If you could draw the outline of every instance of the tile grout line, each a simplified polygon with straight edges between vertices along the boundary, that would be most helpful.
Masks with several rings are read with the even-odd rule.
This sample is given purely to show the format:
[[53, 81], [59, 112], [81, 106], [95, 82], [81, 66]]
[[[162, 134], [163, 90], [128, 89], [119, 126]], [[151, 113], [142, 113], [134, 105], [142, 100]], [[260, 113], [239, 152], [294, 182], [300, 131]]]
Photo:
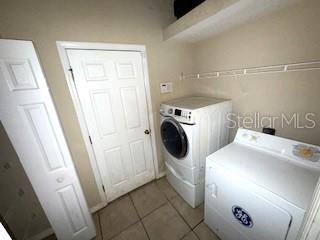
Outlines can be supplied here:
[[160, 205], [149, 213], [142, 217], [141, 220], [145, 218], [153, 213], [157, 210], [164, 206], [164, 205], [168, 203], [166, 202]]
[[[124, 228], [121, 232], [114, 235], [110, 238], [104, 240], [110, 240], [111, 240], [118, 236], [125, 231], [137, 223], [141, 221], [139, 220], [138, 220], [133, 223]], [[103, 240], [105, 239], [101, 239]]]
[[[114, 235], [110, 238], [106, 239], [105, 240], [111, 240], [118, 236], [123, 232], [130, 228], [131, 227], [135, 224], [139, 222], [140, 220], [139, 216], [137, 212], [138, 211], [136, 211], [138, 218], [139, 219], [126, 227], [120, 232]], [[131, 201], [130, 195], [129, 197], [129, 193], [128, 193], [124, 195], [119, 198], [112, 201], [111, 203], [116, 201], [123, 197], [125, 197], [127, 194], [129, 198]], [[101, 235], [102, 239], [103, 240], [104, 240], [104, 236], [103, 238], [103, 234]], [[100, 213], [99, 215], [99, 223], [100, 221]], [[101, 228], [101, 233], [104, 233], [102, 231], [102, 226]], [[102, 209], [97, 212], [99, 213]], [[103, 209], [107, 207], [107, 206], [103, 208]]]
[[[156, 181], [160, 179], [154, 179], [154, 180], [149, 182], [149, 183], [154, 182], [154, 185], [155, 183], [157, 189], [163, 194], [167, 201], [156, 208], [149, 213], [142, 217], [140, 216], [136, 207], [133, 200], [131, 195], [129, 194], [134, 191], [134, 190], [127, 194], [132, 202], [133, 205], [135, 209], [145, 231], [149, 240], [150, 240], [150, 237], [148, 233], [142, 220], [150, 215], [168, 203], [171, 205], [170, 200], [166, 195], [159, 187]], [[146, 183], [145, 185], [147, 185]], [[189, 226], [188, 224], [187, 226]]]
[[169, 203], [177, 213], [182, 219], [191, 230], [194, 230], [192, 228], [187, 222], [184, 218], [180, 213], [174, 206], [171, 202], [170, 200]]
[[[179, 196], [178, 194], [170, 199], [166, 194], [164, 194], [164, 192], [159, 188], [158, 184], [156, 184], [158, 189], [162, 192], [165, 196], [168, 201], [168, 202], [178, 214], [190, 229], [191, 231], [190, 231], [181, 237], [182, 240], [187, 234], [191, 233], [189, 232], [193, 232], [193, 230], [194, 228], [191, 227], [184, 218], [174, 206], [171, 201], [171, 199], [177, 198], [175, 197]], [[195, 227], [199, 225], [203, 220], [202, 221], [195, 226]], [[196, 235], [196, 236], [198, 239], [200, 238]]]
[[[149, 240], [150, 240], [150, 237], [142, 220], [150, 215], [168, 203], [172, 206], [172, 207], [182, 219], [184, 221], [191, 231], [190, 231], [184, 235], [183, 235], [181, 239], [191, 232], [195, 234], [198, 239], [200, 239], [198, 235], [193, 231], [197, 226], [201, 224], [204, 220], [200, 221], [194, 228], [191, 227], [184, 218], [174, 206], [171, 201], [171, 200], [180, 195], [178, 195], [171, 198], [170, 198], [162, 191], [157, 183], [157, 179], [153, 179], [155, 180], [149, 182], [149, 183], [154, 182], [154, 183], [159, 191], [163, 194], [167, 201], [156, 208], [149, 213], [142, 217], [140, 216], [130, 193], [134, 192], [136, 189], [126, 194], [129, 198], [131, 202], [132, 203], [138, 217], [138, 220], [131, 224], [125, 228], [119, 233], [111, 237], [110, 240], [111, 240], [120, 235], [120, 234], [128, 229], [140, 221], [146, 234]], [[100, 215], [101, 210], [100, 210], [96, 213], [98, 214], [98, 218], [101, 236], [102, 240], [104, 239], [101, 222]], [[142, 188], [144, 186], [148, 184], [147, 182], [147, 184], [146, 184], [138, 188]]]
[[130, 194], [128, 194], [130, 199], [137, 214], [139, 219], [139, 223], [140, 221], [146, 234], [148, 239], [150, 240], [150, 237], [146, 229], [146, 227], [145, 227], [141, 217], [140, 216], [136, 207], [132, 198]]
[[[209, 228], [208, 229], [219, 239], [217, 240], [221, 240], [219, 236], [213, 231]], [[196, 225], [194, 229], [200, 225], [202, 223], [206, 225], [204, 226], [209, 227], [205, 224], [207, 223], [204, 223], [204, 220], [203, 220], [198, 224]], [[200, 238], [196, 232], [194, 230], [195, 235], [200, 239]]]
[[182, 239], [185, 238], [188, 234], [192, 232], [193, 234], [194, 232], [195, 237], [196, 235], [197, 240], [201, 240], [200, 239], [196, 233], [191, 229], [191, 231], [190, 231], [183, 236], [180, 240], [184, 240]]
[[183, 220], [191, 230], [191, 231], [184, 235], [181, 239], [182, 239], [188, 234], [191, 232], [192, 232], [196, 235], [197, 239], [200, 239], [198, 235], [193, 230], [197, 227], [203, 222], [204, 222], [204, 219], [203, 219], [197, 224], [192, 228], [187, 222], [184, 218], [174, 206], [171, 201], [171, 199], [173, 199], [180, 195], [177, 192], [177, 196], [175, 196], [171, 198], [169, 198], [166, 194], [165, 195], [159, 187], [158, 184], [156, 184], [159, 190], [164, 194], [167, 199], [169, 203], [175, 210], [178, 214]]
[[178, 214], [180, 216], [190, 229], [190, 231], [183, 236], [182, 235], [181, 240], [188, 234], [191, 232], [192, 232], [196, 235], [197, 239], [200, 239], [198, 235], [197, 236], [196, 232], [193, 231], [197, 226], [201, 224], [204, 220], [202, 220], [196, 225], [195, 226], [193, 229], [184, 218], [174, 206], [169, 199], [170, 206], [171, 205], [173, 207]]
[[200, 239], [200, 238], [197, 233], [193, 231], [197, 238]]
[[[135, 208], [137, 212], [139, 218], [140, 218], [142, 219], [141, 220], [145, 218], [157, 210], [162, 207], [169, 202], [169, 200], [163, 192], [159, 188], [156, 182], [156, 180], [154, 180], [148, 183], [155, 182], [156, 187], [157, 187], [167, 200], [168, 201], [160, 205], [149, 213], [142, 217], [141, 218], [139, 214], [138, 212], [136, 207], [135, 207], [133, 199], [132, 199], [130, 194], [131, 192], [127, 194], [130, 196], [131, 201], [132, 201]], [[132, 192], [135, 191], [134, 189]]]
[[200, 224], [204, 222], [204, 219], [203, 219], [197, 224], [196, 224], [194, 228], [191, 229], [193, 230], [199, 226]]
[[201, 239], [200, 238], [196, 232], [193, 230], [196, 228], [202, 223], [204, 222], [204, 219], [201, 221], [196, 225], [195, 226], [192, 230], [192, 232], [196, 235], [197, 239]]

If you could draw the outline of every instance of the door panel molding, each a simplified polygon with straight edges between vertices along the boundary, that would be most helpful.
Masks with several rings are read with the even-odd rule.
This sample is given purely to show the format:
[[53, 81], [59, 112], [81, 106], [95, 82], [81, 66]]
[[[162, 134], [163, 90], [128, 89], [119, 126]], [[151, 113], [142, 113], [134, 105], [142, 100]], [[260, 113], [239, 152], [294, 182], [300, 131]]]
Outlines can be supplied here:
[[[90, 239], [96, 235], [95, 227], [79, 182], [63, 131], [34, 46], [31, 41], [0, 39], [0, 118], [6, 132], [30, 181], [44, 211], [58, 239], [65, 240], [71, 240]], [[10, 61], [14, 66], [11, 75], [3, 59], [27, 59], [23, 61]]]
[[[70, 65], [73, 73], [74, 81], [82, 111], [86, 121], [87, 127], [92, 143], [92, 147], [96, 157], [95, 159], [100, 171], [103, 176], [102, 181], [107, 191], [107, 201], [111, 201], [132, 190], [146, 183], [155, 178], [155, 173], [153, 165], [152, 145], [150, 136], [144, 133], [146, 129], [150, 129], [149, 125], [147, 107], [142, 61], [142, 57], [139, 52], [129, 51], [124, 51], [68, 49], [67, 52]], [[140, 139], [145, 142], [146, 148], [144, 148], [148, 166], [147, 170], [144, 174], [137, 176], [133, 171], [133, 158], [129, 146], [129, 141]], [[98, 61], [102, 62], [109, 68], [108, 72], [110, 77], [110, 81], [98, 82], [88, 82], [83, 63], [89, 61], [93, 62]], [[135, 66], [135, 78], [126, 79], [119, 79], [116, 68], [116, 62], [122, 62], [131, 61]], [[90, 101], [90, 93], [104, 91], [109, 88], [111, 93], [110, 98], [111, 102], [105, 101]], [[101, 137], [101, 129], [108, 129], [109, 120], [111, 113], [116, 122], [117, 130], [114, 134]], [[105, 115], [104, 120], [98, 122], [93, 115]], [[95, 73], [93, 68], [91, 75], [95, 76], [100, 75], [100, 68]], [[115, 147], [120, 147], [117, 151], [108, 152]], [[102, 155], [107, 152], [105, 156]]]
[[[78, 120], [80, 124], [81, 131], [93, 170], [99, 193], [102, 203], [97, 204], [104, 207], [107, 203], [106, 193], [104, 192], [102, 180], [102, 173], [100, 173], [93, 149], [88, 136], [89, 134], [85, 119], [77, 93], [74, 82], [72, 73], [70, 70], [70, 65], [67, 53], [67, 50], [77, 49], [80, 50], [99, 50], [139, 52], [141, 55], [144, 81], [148, 114], [148, 120], [151, 133], [155, 133], [154, 116], [152, 108], [148, 68], [147, 66], [146, 49], [144, 45], [122, 44], [95, 43], [89, 42], [77, 42], [57, 41], [57, 46], [59, 54], [65, 75], [69, 90], [76, 112]], [[130, 80], [130, 77], [136, 75], [135, 66], [130, 64], [130, 62], [119, 62], [116, 67], [118, 75], [120, 72], [120, 77]], [[157, 179], [163, 175], [159, 172], [155, 135], [151, 134], [151, 143], [153, 159], [153, 166], [155, 170], [155, 175]], [[101, 81], [102, 75], [101, 78], [93, 76], [92, 80]], [[108, 76], [107, 66], [104, 66], [105, 75]], [[95, 206], [91, 211], [98, 210]], [[107, 76], [102, 80], [108, 80]], [[99, 62], [94, 64], [99, 65]]]
[[48, 168], [49, 172], [65, 167], [65, 162], [60, 145], [55, 134], [45, 103], [37, 103], [33, 104], [24, 105], [20, 106], [23, 110], [25, 116], [28, 122], [33, 134], [37, 141], [42, 154]]

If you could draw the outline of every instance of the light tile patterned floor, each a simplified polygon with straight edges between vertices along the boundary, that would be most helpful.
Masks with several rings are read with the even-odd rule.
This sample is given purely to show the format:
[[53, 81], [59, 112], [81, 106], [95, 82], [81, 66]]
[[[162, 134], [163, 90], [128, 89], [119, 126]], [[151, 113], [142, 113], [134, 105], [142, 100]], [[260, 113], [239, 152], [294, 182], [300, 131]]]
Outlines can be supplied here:
[[189, 240], [216, 240], [220, 239], [203, 223], [204, 210], [202, 205], [194, 209], [189, 206], [174, 190], [164, 177], [160, 179], [151, 182], [116, 200], [108, 204], [108, 206], [102, 209], [93, 215], [94, 222], [97, 228], [97, 235], [95, 240]]

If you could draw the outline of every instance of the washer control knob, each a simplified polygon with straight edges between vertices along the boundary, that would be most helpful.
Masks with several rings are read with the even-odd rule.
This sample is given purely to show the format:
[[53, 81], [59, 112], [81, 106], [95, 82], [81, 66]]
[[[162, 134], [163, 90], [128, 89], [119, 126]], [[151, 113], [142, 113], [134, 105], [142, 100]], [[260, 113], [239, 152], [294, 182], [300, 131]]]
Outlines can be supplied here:
[[172, 114], [173, 113], [173, 109], [171, 108], [169, 109], [168, 110], [168, 114]]

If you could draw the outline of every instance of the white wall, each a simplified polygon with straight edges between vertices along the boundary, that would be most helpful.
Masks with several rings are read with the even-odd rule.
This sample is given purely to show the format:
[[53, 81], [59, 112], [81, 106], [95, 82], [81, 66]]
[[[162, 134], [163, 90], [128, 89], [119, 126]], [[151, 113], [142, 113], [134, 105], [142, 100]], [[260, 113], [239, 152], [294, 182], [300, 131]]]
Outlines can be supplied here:
[[[266, 115], [278, 115], [282, 113], [296, 113], [315, 112], [318, 120], [316, 129], [296, 129], [289, 127], [282, 129], [276, 126], [278, 135], [320, 145], [319, 108], [320, 70], [304, 72], [284, 73], [244, 76], [238, 78], [224, 77], [217, 79], [190, 81], [179, 81], [180, 72], [188, 73], [237, 68], [261, 66], [275, 64], [315, 60], [320, 58], [320, 26], [319, 22], [320, 2], [316, 0], [306, 0], [298, 5], [245, 25], [194, 45], [162, 41], [162, 29], [174, 21], [171, 0], [118, 0], [58, 0], [54, 1], [44, 0], [0, 0], [0, 37], [7, 38], [33, 40], [37, 49], [55, 102], [86, 198], [90, 207], [95, 206], [100, 200], [88, 157], [80, 132], [79, 126], [58, 55], [56, 47], [56, 40], [71, 41], [86, 41], [113, 43], [140, 44], [146, 45], [150, 76], [152, 101], [156, 126], [159, 126], [159, 103], [165, 100], [191, 94], [208, 95], [233, 99], [234, 111], [243, 114], [251, 114], [256, 111]], [[159, 83], [173, 81], [174, 92], [166, 95], [159, 94]], [[160, 146], [159, 129], [156, 131], [160, 170], [164, 169]], [[4, 140], [0, 137], [1, 144]]]
[[[159, 105], [161, 101], [187, 94], [187, 87], [179, 80], [180, 72], [191, 72], [193, 66], [190, 45], [177, 43], [162, 42], [162, 29], [173, 21], [172, 0], [118, 0], [58, 0], [54, 1], [46, 0], [0, 0], [0, 34], [1, 38], [26, 39], [33, 40], [38, 51], [41, 62], [43, 66], [65, 133], [86, 198], [90, 207], [95, 206], [100, 200], [88, 157], [80, 131], [79, 126], [58, 55], [56, 44], [56, 40], [73, 41], [85, 41], [113, 43], [141, 44], [146, 45], [151, 85], [151, 94], [156, 126], [159, 126]], [[163, 95], [159, 94], [159, 83], [173, 81], [174, 93]], [[158, 151], [160, 171], [165, 170], [160, 150]], [[156, 134], [158, 147], [160, 147], [158, 128]]]
[[[260, 19], [196, 44], [194, 49], [195, 65], [196, 72], [203, 72], [264, 66], [280, 64], [320, 60], [320, 26], [319, 22], [320, 2], [316, 0], [306, 0], [299, 4]], [[312, 129], [296, 129], [293, 125], [281, 127], [281, 121], [276, 121], [277, 135], [309, 143], [320, 145], [320, 109], [318, 105], [320, 101], [320, 80], [320, 70], [302, 71], [286, 73], [270, 73], [264, 74], [221, 77], [214, 79], [198, 80], [190, 81], [188, 85], [197, 93], [233, 99], [234, 113], [251, 116], [256, 112], [266, 116], [279, 116], [283, 113], [290, 117], [295, 113], [300, 114], [302, 124], [312, 125], [307, 121], [303, 121], [304, 114], [310, 112], [315, 114], [316, 127]], [[235, 128], [232, 132], [231, 139], [233, 139], [235, 132]], [[253, 128], [260, 131], [262, 128]]]
[[0, 124], [0, 137], [1, 141], [0, 148], [0, 197], [1, 195], [0, 204], [0, 219], [4, 219], [17, 240], [28, 239], [51, 227], [43, 211], [37, 198], [12, 145], [1, 123]]

